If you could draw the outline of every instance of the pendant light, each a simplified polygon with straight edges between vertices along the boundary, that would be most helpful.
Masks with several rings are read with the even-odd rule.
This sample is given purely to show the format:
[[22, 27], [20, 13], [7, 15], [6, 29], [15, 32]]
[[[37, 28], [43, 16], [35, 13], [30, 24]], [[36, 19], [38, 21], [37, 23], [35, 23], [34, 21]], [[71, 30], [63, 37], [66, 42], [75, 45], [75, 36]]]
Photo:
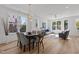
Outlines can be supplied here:
[[33, 5], [29, 4], [28, 5], [28, 19], [32, 21], [32, 13], [31, 6]]

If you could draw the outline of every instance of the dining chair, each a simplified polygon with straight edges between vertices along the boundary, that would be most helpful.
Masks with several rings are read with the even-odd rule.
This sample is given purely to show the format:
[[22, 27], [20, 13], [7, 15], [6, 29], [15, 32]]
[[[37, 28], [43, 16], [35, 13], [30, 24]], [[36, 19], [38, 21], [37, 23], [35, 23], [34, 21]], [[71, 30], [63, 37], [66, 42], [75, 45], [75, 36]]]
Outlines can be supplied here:
[[18, 45], [21, 49], [22, 47], [21, 42], [20, 33], [19, 32], [15, 33], [17, 34], [17, 40], [18, 38], [17, 43], [17, 47]]
[[23, 33], [20, 33], [20, 40], [22, 47], [24, 53], [26, 47], [28, 47], [29, 41], [28, 40]]
[[32, 31], [32, 34], [36, 34], [36, 31]]
[[41, 32], [39, 35], [40, 41], [39, 40], [40, 44], [42, 44], [43, 49], [44, 49], [43, 38], [44, 40], [45, 32]]
[[45, 36], [44, 32], [40, 31], [42, 32], [39, 32], [36, 42], [36, 46], [38, 47], [38, 54], [39, 52], [40, 48], [39, 50], [41, 44], [43, 48], [44, 51], [44, 42], [43, 44], [44, 34]]

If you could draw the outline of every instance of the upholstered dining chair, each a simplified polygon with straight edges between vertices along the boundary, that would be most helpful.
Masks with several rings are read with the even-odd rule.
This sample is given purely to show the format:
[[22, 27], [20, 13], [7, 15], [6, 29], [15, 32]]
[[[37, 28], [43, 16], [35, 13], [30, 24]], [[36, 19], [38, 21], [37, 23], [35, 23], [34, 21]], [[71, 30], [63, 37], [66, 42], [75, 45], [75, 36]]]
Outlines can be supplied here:
[[28, 47], [29, 41], [28, 40], [23, 33], [20, 33], [20, 40], [23, 51], [24, 52], [26, 47]]
[[17, 47], [18, 45], [21, 49], [22, 48], [21, 43], [20, 33], [19, 32], [15, 33], [17, 34], [17, 40], [18, 38], [17, 43]]
[[39, 30], [39, 34], [36, 41], [36, 45], [38, 48], [38, 54], [39, 52], [40, 48], [39, 50], [41, 44], [43, 48], [44, 51], [44, 45], [43, 40], [45, 35], [44, 32], [40, 31]]

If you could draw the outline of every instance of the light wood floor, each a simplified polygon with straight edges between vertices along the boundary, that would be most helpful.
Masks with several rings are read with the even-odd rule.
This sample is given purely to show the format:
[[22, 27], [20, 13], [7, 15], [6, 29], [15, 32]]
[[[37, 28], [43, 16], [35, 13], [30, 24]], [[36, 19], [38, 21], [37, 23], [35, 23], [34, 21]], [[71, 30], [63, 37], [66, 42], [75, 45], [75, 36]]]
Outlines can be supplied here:
[[[71, 36], [70, 39], [66, 40], [63, 40], [58, 38], [54, 38], [51, 36], [47, 36], [49, 37], [45, 37], [44, 40], [44, 51], [41, 46], [40, 50], [40, 54], [78, 54], [79, 52], [79, 37], [75, 37]], [[17, 41], [15, 41], [5, 44], [1, 44], [0, 47], [0, 54], [29, 54], [28, 49], [25, 50], [27, 51], [23, 53], [19, 48], [18, 46], [17, 48]], [[37, 49], [36, 46], [34, 50], [31, 50], [30, 54], [37, 54]]]

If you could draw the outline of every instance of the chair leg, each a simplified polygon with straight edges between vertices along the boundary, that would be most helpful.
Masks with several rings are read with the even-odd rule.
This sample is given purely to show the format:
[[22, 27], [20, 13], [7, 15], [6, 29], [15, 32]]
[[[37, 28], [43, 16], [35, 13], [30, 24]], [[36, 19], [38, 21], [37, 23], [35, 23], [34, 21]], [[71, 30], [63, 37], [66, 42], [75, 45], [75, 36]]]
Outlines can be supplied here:
[[44, 46], [43, 41], [41, 41], [43, 49], [44, 49]]
[[36, 41], [36, 48], [38, 44]]
[[34, 49], [34, 43], [33, 41], [33, 45], [32, 49]]
[[23, 52], [25, 52], [25, 44], [23, 47]]
[[39, 52], [39, 41], [38, 43], [38, 54]]
[[20, 41], [20, 49], [22, 49], [22, 45]]
[[17, 47], [19, 43], [17, 40]]

